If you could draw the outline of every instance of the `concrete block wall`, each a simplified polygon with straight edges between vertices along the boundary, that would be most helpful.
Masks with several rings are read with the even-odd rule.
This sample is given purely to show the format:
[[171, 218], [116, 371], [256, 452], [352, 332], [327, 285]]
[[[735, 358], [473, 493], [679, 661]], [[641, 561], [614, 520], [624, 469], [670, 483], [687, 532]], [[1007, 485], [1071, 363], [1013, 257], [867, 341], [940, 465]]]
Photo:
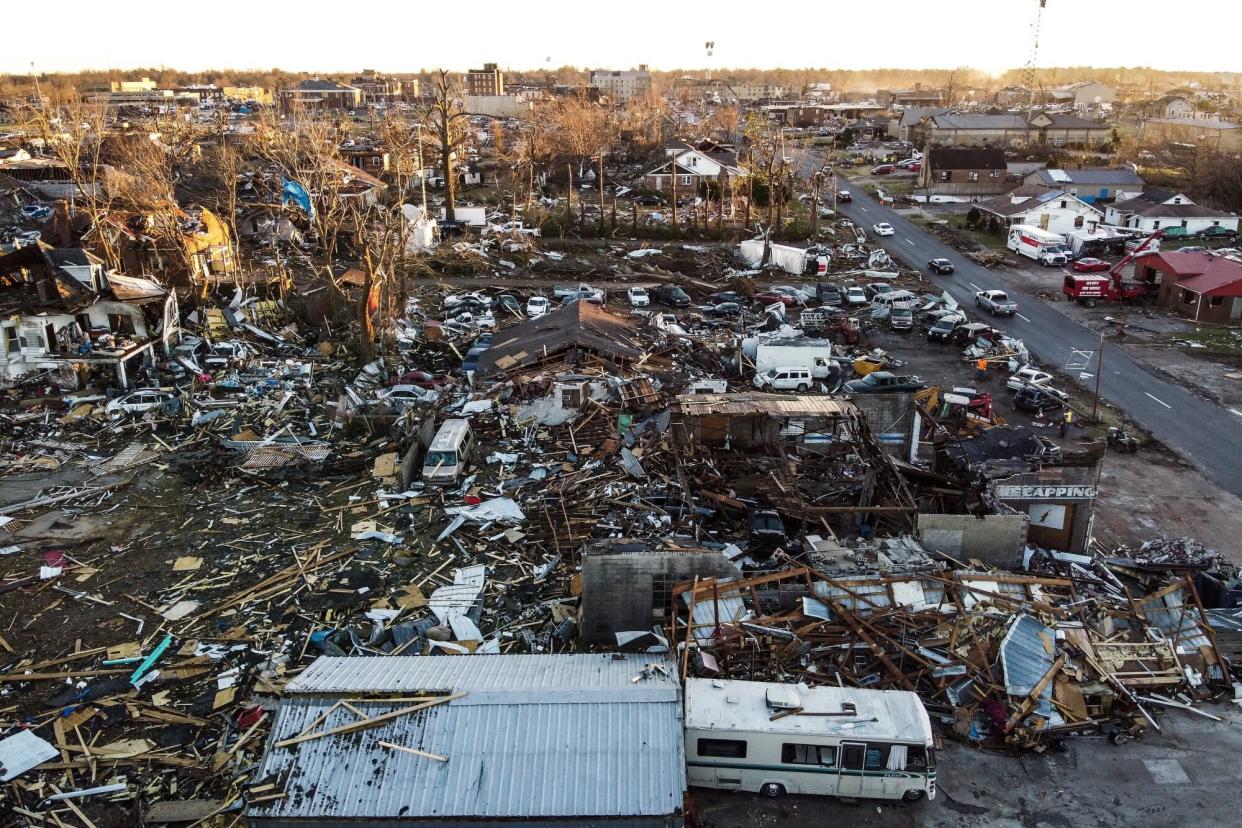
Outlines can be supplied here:
[[918, 519], [918, 536], [926, 550], [945, 553], [959, 559], [976, 558], [1003, 568], [1015, 568], [1020, 567], [1027, 538], [1029, 519], [1024, 515], [991, 515], [980, 518], [971, 515], [919, 514]]
[[622, 631], [649, 630], [653, 623], [653, 609], [667, 607], [666, 589], [671, 583], [709, 577], [723, 578], [738, 577], [738, 570], [716, 550], [669, 551], [669, 550], [619, 553], [589, 551], [583, 555], [582, 571], [583, 581], [581, 638], [591, 643], [615, 643], [614, 633]]

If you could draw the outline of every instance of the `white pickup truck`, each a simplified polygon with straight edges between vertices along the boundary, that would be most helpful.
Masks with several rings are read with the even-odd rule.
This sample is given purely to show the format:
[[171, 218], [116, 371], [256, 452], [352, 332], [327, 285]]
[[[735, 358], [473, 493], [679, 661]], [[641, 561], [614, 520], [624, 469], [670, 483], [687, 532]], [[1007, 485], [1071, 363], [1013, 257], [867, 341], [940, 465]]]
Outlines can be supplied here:
[[993, 315], [1005, 315], [1011, 317], [1017, 313], [1018, 307], [1017, 303], [1010, 299], [1004, 291], [998, 290], [982, 290], [975, 294], [975, 306], [987, 310]]
[[562, 301], [569, 296], [575, 299], [583, 299], [594, 304], [602, 304], [605, 300], [605, 291], [584, 283], [576, 285], [555, 285], [553, 289], [553, 298]]

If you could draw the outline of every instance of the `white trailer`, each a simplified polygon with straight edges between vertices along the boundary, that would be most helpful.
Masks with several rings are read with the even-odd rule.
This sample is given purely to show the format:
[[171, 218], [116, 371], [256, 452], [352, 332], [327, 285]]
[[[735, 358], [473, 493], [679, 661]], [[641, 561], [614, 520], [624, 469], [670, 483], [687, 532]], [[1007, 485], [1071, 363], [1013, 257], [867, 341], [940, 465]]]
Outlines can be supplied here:
[[936, 764], [929, 717], [917, 694], [913, 692], [710, 679], [687, 678], [685, 689], [685, 725], [687, 780], [691, 786], [750, 791], [776, 797], [784, 793], [913, 800], [935, 797]]
[[1032, 225], [1015, 225], [1010, 227], [1007, 246], [1010, 250], [1027, 257], [1042, 262], [1047, 254], [1054, 251], [1060, 251], [1065, 247], [1066, 243], [1064, 236], [1048, 232]]
[[804, 339], [792, 342], [772, 343], [763, 343], [756, 346], [754, 358], [756, 369], [756, 375], [763, 375], [775, 368], [804, 368], [810, 371], [814, 379], [828, 379], [833, 368], [831, 342], [827, 340], [811, 339]]
[[[806, 271], [808, 262], [807, 249], [772, 243], [770, 247], [768, 264], [779, 268], [788, 273], [795, 275], [801, 275]], [[740, 247], [740, 253], [743, 260], [749, 267], [758, 267], [762, 260], [764, 243], [763, 239], [751, 239], [742, 241]]]

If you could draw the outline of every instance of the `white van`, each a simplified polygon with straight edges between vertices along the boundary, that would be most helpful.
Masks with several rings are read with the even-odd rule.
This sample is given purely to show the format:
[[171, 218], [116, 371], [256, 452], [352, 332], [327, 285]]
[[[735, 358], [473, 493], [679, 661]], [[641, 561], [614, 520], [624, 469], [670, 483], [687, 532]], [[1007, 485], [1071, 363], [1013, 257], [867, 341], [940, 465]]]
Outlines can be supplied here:
[[436, 434], [425, 457], [422, 472], [422, 480], [429, 485], [451, 485], [457, 483], [464, 475], [474, 450], [474, 437], [468, 421], [464, 419], [449, 419], [444, 422]]
[[812, 372], [808, 369], [797, 367], [775, 367], [764, 373], [757, 374], [754, 379], [755, 388], [774, 390], [795, 390], [801, 392], [808, 391], [813, 382]]

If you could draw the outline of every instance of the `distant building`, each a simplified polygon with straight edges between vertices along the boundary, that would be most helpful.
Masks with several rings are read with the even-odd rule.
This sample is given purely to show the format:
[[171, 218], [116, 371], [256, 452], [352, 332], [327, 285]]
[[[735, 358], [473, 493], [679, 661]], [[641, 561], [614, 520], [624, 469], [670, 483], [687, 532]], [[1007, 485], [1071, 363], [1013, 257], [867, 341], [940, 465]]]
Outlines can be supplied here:
[[1154, 118], [1141, 123], [1139, 133], [1140, 140], [1153, 143], [1162, 142], [1171, 142], [1192, 144], [1223, 152], [1233, 152], [1242, 151], [1242, 124], [1216, 118], [1180, 117], [1178, 118]]
[[876, 91], [876, 101], [884, 107], [933, 107], [947, 103], [949, 94], [947, 89], [939, 88], [925, 88], [920, 84], [916, 84], [913, 89], [899, 90], [893, 90], [881, 89]]
[[1156, 100], [1148, 102], [1141, 107], [1144, 115], [1151, 118], [1168, 119], [1189, 118], [1194, 116], [1195, 110], [1194, 104], [1189, 97], [1175, 94], [1168, 94]]
[[933, 147], [926, 154], [918, 175], [918, 187], [928, 193], [947, 195], [994, 195], [1004, 192], [1006, 188], [1007, 166], [1003, 151], [997, 148]]
[[1042, 112], [986, 114], [951, 111], [930, 115], [909, 130], [910, 140], [920, 146], [932, 145], [949, 146], [981, 146], [1078, 145], [1096, 147], [1108, 144], [1112, 139], [1112, 128], [1108, 125], [1067, 114]]
[[589, 75], [589, 85], [614, 101], [623, 103], [647, 94], [652, 89], [652, 78], [646, 64], [640, 64], [637, 70], [618, 71], [614, 70], [592, 70]]
[[1104, 103], [1111, 104], [1116, 98], [1116, 89], [1106, 84], [1096, 81], [1084, 81], [1061, 86], [1048, 90], [1047, 96], [1050, 103], [1058, 103], [1069, 104], [1078, 109], [1094, 107]]
[[1198, 205], [1181, 193], [1169, 190], [1155, 189], [1145, 191], [1132, 198], [1117, 202], [1107, 207], [1105, 216], [1107, 224], [1135, 229], [1150, 233], [1156, 230], [1164, 230], [1167, 237], [1177, 237], [1203, 233], [1236, 233], [1239, 227], [1239, 216]]
[[404, 90], [403, 81], [393, 77], [386, 77], [372, 69], [364, 69], [362, 74], [351, 80], [351, 85], [361, 91], [363, 103], [370, 104], [391, 105], [402, 99]]
[[1033, 186], [1025, 186], [1008, 193], [982, 202], [977, 205], [981, 212], [997, 217], [1002, 226], [1027, 225], [1038, 227], [1048, 232], [1061, 234], [1099, 224], [1103, 218], [1102, 211], [1066, 192]]
[[1049, 190], [1063, 190], [1089, 204], [1114, 200], [1122, 192], [1141, 192], [1146, 182], [1135, 172], [1126, 168], [1092, 168], [1071, 170], [1053, 169], [1038, 169], [1025, 176], [1023, 185], [1040, 187]]
[[272, 103], [272, 93], [262, 87], [256, 86], [234, 87], [225, 85], [221, 90], [224, 98], [240, 102], [253, 101], [257, 103], [266, 105]]
[[505, 84], [504, 73], [498, 67], [497, 63], [485, 63], [482, 69], [472, 69], [467, 72], [465, 77], [466, 87], [466, 94], [470, 96], [493, 96], [505, 94]]
[[1004, 87], [996, 92], [994, 99], [997, 106], [1006, 107], [1029, 105], [1032, 100], [1032, 92], [1028, 87], [1019, 85], [1013, 85]]
[[281, 90], [280, 99], [282, 106], [287, 110], [297, 108], [312, 110], [348, 110], [358, 108], [362, 103], [362, 91], [356, 87], [330, 80], [311, 78], [300, 82], [290, 89]]

